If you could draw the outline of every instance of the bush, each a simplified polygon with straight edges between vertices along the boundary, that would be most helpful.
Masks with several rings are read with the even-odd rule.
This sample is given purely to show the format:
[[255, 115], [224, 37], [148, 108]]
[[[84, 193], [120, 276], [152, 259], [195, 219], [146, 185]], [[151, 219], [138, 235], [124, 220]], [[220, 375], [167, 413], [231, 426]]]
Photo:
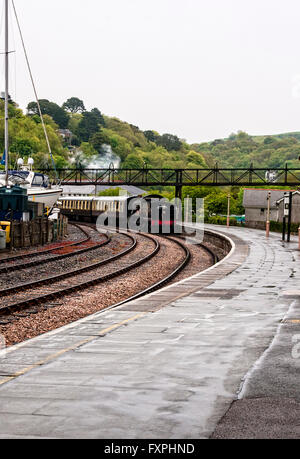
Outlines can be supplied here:
[[[283, 229], [283, 223], [281, 222], [270, 221], [270, 231], [278, 232], [282, 233]], [[292, 223], [291, 226], [291, 232], [297, 234], [298, 234], [298, 229], [300, 225], [300, 223]], [[287, 222], [286, 224], [286, 233], [287, 231]]]

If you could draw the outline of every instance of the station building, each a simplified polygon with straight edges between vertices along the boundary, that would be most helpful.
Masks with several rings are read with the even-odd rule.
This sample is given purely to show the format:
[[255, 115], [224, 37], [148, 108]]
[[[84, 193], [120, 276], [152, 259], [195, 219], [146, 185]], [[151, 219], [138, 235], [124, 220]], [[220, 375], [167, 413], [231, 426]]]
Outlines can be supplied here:
[[245, 224], [247, 227], [259, 229], [265, 229], [266, 219], [267, 221], [268, 193], [271, 192], [270, 201], [270, 221], [282, 222], [283, 218], [284, 196], [285, 193], [293, 192], [292, 223], [300, 223], [300, 192], [294, 190], [254, 189], [244, 189], [243, 204], [245, 211]]
[[[293, 223], [300, 224], [300, 192], [298, 191], [294, 191], [293, 194], [292, 202], [291, 223]], [[282, 220], [283, 222], [284, 210], [284, 199], [283, 197], [276, 202], [277, 206], [277, 221], [281, 222]]]

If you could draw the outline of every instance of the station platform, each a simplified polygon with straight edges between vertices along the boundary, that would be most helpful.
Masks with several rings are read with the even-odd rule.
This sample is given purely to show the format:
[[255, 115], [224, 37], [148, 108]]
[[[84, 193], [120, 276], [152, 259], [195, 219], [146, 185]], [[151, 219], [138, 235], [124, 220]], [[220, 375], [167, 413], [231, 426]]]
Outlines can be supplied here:
[[234, 227], [228, 228], [206, 225], [209, 230], [223, 234], [231, 240], [233, 248], [229, 255], [219, 263], [203, 272], [125, 305], [90, 316], [77, 322], [10, 348], [0, 353], [0, 438], [91, 438], [114, 439], [190, 439], [213, 438], [299, 438], [300, 389], [299, 385], [300, 355], [300, 255], [296, 239], [289, 243], [282, 243], [280, 235], [272, 233], [267, 240], [263, 231]]

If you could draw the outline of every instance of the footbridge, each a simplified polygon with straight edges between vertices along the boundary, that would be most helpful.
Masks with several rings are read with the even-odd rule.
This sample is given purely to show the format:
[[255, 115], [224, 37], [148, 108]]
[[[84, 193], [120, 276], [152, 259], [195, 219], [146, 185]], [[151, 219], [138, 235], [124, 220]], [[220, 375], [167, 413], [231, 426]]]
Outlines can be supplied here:
[[[116, 169], [112, 167], [104, 169], [71, 168], [57, 169], [56, 174], [63, 185], [107, 185], [111, 186], [132, 185], [140, 187], [171, 186], [175, 186], [178, 193], [183, 186], [272, 186], [283, 186], [296, 187], [300, 186], [300, 168], [290, 168], [287, 166], [283, 168], [256, 168], [252, 166], [248, 168], [238, 168], [234, 169], [226, 168], [219, 168], [217, 164], [214, 168], [200, 169], [171, 169], [167, 168], [155, 169], [150, 168], [134, 169]], [[55, 169], [44, 169], [39, 171], [55, 177]]]

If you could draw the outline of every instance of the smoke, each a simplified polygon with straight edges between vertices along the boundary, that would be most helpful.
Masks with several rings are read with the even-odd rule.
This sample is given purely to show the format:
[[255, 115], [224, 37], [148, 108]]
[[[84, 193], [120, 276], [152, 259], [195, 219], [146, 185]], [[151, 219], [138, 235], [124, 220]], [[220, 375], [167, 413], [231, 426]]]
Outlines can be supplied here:
[[91, 169], [104, 169], [108, 168], [113, 165], [114, 168], [119, 168], [121, 160], [119, 156], [114, 153], [110, 145], [102, 144], [100, 153], [96, 155], [89, 157], [85, 156], [81, 150], [77, 150], [75, 155], [70, 162], [75, 163], [80, 163], [84, 168]]

